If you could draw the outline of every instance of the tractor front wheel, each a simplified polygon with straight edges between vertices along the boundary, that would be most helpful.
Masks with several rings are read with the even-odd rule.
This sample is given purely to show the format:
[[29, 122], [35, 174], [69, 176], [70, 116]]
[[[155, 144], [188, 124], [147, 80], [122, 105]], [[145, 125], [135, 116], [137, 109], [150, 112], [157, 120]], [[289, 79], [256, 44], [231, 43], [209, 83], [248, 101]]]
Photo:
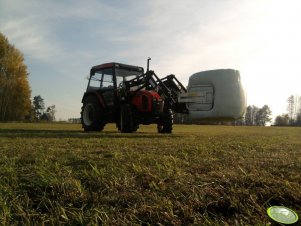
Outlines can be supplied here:
[[102, 109], [99, 103], [99, 102], [95, 96], [89, 96], [83, 101], [83, 105], [81, 113], [81, 119], [82, 127], [83, 127], [85, 131], [102, 131], [105, 125], [105, 122], [101, 119], [102, 113]]
[[172, 133], [173, 125], [173, 111], [170, 109], [168, 109], [164, 118], [163, 116], [159, 121], [157, 125], [158, 133]]

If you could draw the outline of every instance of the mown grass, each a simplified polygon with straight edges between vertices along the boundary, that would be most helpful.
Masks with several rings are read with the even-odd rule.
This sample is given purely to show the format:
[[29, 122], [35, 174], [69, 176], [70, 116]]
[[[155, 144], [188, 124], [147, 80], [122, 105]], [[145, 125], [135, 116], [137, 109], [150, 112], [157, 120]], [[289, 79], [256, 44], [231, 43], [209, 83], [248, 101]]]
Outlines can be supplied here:
[[286, 205], [301, 215], [301, 128], [206, 126], [188, 126], [176, 125], [172, 135], [157, 134], [154, 126], [142, 126], [136, 134], [123, 134], [116, 132], [114, 125], [108, 125], [102, 133], [83, 133], [79, 125], [65, 124], [38, 124], [2, 123], [0, 128], [0, 220], [2, 225], [98, 225], [263, 225], [272, 224], [265, 211], [270, 205]]

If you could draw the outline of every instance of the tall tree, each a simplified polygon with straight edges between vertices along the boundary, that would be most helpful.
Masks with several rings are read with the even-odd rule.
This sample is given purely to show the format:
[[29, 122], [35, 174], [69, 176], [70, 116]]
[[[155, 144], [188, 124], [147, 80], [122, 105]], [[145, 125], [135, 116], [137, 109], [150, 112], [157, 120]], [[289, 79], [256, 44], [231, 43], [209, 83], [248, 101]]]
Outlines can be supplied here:
[[249, 105], [246, 109], [245, 118], [245, 124], [248, 125], [252, 125], [252, 106]]
[[290, 120], [290, 124], [292, 124], [294, 117], [295, 101], [295, 99], [293, 95], [291, 95], [287, 100], [288, 105], [287, 106], [288, 115]]
[[10, 44], [8, 40], [4, 35], [0, 33], [0, 121], [17, 120], [22, 120], [28, 115], [31, 108], [31, 103], [30, 98], [31, 92], [28, 81], [28, 74], [26, 65], [24, 63], [24, 59], [22, 53], [12, 45]]
[[296, 109], [297, 107], [296, 113], [297, 111], [296, 118], [296, 124], [297, 126], [301, 126], [301, 97], [300, 95], [297, 99], [297, 104]]
[[245, 124], [251, 126], [256, 125], [256, 116], [259, 110], [259, 108], [258, 107], [253, 105], [251, 106], [249, 105], [246, 110], [245, 119]]
[[33, 106], [35, 114], [35, 118], [36, 120], [40, 120], [42, 116], [44, 113], [45, 105], [44, 100], [39, 94], [38, 96], [34, 96], [33, 99]]
[[271, 117], [270, 117], [272, 113], [269, 107], [267, 106], [269, 105], [265, 105], [257, 111], [256, 120], [256, 125], [263, 126], [265, 126], [267, 122], [271, 122]]
[[288, 126], [289, 124], [290, 119], [288, 114], [281, 114], [283, 115], [278, 115], [275, 119], [275, 125], [278, 126]]
[[301, 97], [300, 97], [297, 95], [291, 95], [287, 100], [287, 109], [290, 120], [290, 125], [295, 125], [297, 120], [298, 115], [301, 110]]
[[258, 108], [258, 107], [253, 105], [251, 106], [249, 105], [246, 110], [246, 115], [245, 113], [244, 121], [245, 125], [254, 126], [252, 125], [261, 126], [265, 126], [267, 122], [271, 122], [271, 111], [267, 104], [262, 107], [263, 108]]
[[55, 121], [55, 115], [56, 111], [55, 109], [55, 105], [50, 105], [52, 106], [47, 107], [46, 112], [43, 114], [42, 119], [45, 120], [52, 122]]
[[301, 111], [299, 111], [299, 113], [297, 115], [295, 124], [298, 126], [301, 126]]

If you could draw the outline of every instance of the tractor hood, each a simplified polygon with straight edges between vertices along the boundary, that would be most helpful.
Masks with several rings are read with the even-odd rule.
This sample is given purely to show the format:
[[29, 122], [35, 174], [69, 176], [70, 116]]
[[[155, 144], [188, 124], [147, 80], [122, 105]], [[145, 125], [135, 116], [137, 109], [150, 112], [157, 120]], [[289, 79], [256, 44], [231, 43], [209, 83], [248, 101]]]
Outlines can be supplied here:
[[239, 71], [231, 69], [221, 69], [217, 70], [213, 70], [200, 72], [190, 75], [187, 93], [179, 95], [179, 103], [186, 103], [186, 106], [189, 112], [189, 116], [192, 120], [203, 121], [231, 121], [242, 117], [245, 112], [246, 104], [246, 97], [241, 83]]

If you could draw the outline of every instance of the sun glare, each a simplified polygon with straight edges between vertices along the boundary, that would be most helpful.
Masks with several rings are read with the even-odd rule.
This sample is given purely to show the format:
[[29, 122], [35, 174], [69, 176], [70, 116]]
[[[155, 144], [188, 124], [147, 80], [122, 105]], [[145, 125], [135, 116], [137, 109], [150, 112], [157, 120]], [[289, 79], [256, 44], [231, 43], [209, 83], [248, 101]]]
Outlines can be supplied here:
[[241, 70], [244, 76], [244, 84], [246, 88], [248, 97], [248, 104], [267, 104], [277, 111], [273, 114], [285, 113], [285, 103], [288, 96], [292, 94], [300, 93], [301, 75], [300, 63], [301, 55], [301, 31], [299, 27], [301, 20], [300, 11], [301, 5], [301, 1], [269, 1], [264, 7], [264, 11], [261, 11], [260, 20], [258, 20], [256, 32], [253, 39], [256, 40], [257, 52], [248, 61]]

